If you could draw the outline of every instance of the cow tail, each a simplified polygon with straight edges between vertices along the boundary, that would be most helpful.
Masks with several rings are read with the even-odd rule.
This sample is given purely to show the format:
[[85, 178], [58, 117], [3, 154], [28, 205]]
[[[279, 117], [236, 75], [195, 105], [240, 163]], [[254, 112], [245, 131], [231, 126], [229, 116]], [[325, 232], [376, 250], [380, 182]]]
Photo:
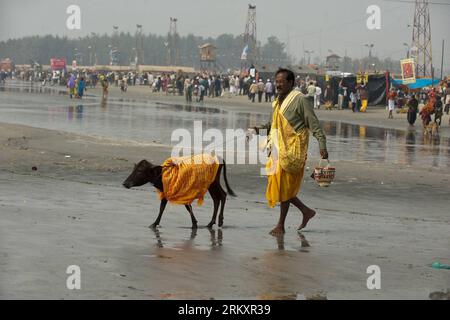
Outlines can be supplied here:
[[224, 179], [226, 187], [228, 194], [234, 197], [238, 197], [237, 196], [234, 192], [230, 187], [227, 178], [226, 171], [226, 167], [225, 160], [221, 160], [223, 161], [223, 171]]

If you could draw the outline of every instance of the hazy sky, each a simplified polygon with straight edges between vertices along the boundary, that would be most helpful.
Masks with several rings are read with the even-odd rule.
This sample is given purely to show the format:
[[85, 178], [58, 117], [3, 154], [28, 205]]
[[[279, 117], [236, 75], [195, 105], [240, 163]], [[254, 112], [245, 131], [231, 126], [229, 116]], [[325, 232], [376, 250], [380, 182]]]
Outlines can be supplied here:
[[[169, 27], [169, 17], [177, 17], [179, 34], [184, 35], [191, 33], [203, 36], [216, 36], [223, 33], [240, 34], [244, 32], [248, 3], [257, 4], [257, 39], [264, 42], [268, 36], [274, 35], [289, 44], [289, 53], [298, 58], [303, 57], [303, 48], [315, 51], [314, 55], [326, 56], [331, 50], [342, 56], [347, 52], [348, 56], [356, 57], [367, 56], [368, 50], [363, 44], [374, 43], [373, 54], [381, 57], [404, 58], [407, 50], [403, 43], [411, 43], [412, 31], [408, 25], [413, 23], [414, 4], [381, 0], [255, 0], [251, 1], [235, 0], [158, 0], [13, 0], [0, 0], [0, 41], [30, 35], [56, 34], [77, 37], [93, 33], [111, 33], [113, 25], [118, 25], [120, 30], [134, 33], [137, 23], [142, 24], [144, 32], [165, 35]], [[430, 5], [434, 63], [436, 69], [440, 68], [442, 39], [446, 41], [445, 69], [450, 69], [450, 5]], [[81, 11], [81, 30], [71, 31], [66, 28], [66, 8], [72, 4], [80, 5]], [[366, 10], [369, 5], [378, 5], [381, 9], [382, 30], [369, 31], [366, 26], [367, 17]], [[450, 4], [450, 0], [435, 0]]]

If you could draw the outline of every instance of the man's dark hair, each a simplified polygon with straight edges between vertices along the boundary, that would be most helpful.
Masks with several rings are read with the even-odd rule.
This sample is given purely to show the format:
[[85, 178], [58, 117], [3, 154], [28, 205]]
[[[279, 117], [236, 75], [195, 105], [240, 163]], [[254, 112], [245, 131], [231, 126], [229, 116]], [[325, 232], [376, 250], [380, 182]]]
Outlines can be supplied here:
[[275, 75], [275, 77], [280, 73], [285, 73], [286, 75], [286, 79], [287, 81], [291, 81], [294, 86], [295, 82], [295, 76], [293, 72], [291, 70], [283, 68], [279, 68]]

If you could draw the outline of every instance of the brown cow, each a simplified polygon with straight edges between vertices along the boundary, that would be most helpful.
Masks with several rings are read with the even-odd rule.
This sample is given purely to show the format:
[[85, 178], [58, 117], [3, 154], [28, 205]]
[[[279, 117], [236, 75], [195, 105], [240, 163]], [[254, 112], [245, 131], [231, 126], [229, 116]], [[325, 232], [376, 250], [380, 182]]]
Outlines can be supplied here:
[[[162, 166], [155, 166], [146, 160], [142, 160], [135, 166], [133, 171], [123, 184], [125, 188], [129, 189], [133, 187], [138, 187], [150, 182], [154, 187], [163, 192], [162, 171]], [[215, 179], [210, 185], [208, 189], [214, 203], [214, 209], [212, 219], [206, 227], [211, 228], [215, 224], [218, 210], [220, 203], [219, 227], [222, 227], [224, 218], [223, 216], [227, 193], [225, 192], [220, 183], [220, 176], [222, 168], [223, 168], [225, 184], [228, 192], [231, 196], [236, 196], [235, 194], [229, 186], [227, 179], [225, 161], [219, 165]], [[148, 227], [155, 229], [160, 223], [161, 218], [168, 201], [165, 198], [161, 200], [159, 215], [153, 224]], [[190, 204], [185, 206], [190, 214], [192, 222], [192, 227], [193, 229], [197, 228], [197, 221], [193, 213], [192, 207]]]

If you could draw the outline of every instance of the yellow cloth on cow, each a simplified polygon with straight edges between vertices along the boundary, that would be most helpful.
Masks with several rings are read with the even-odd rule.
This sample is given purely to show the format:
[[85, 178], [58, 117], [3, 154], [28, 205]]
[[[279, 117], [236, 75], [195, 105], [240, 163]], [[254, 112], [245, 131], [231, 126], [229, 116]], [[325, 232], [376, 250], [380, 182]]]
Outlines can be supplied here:
[[170, 203], [187, 205], [192, 203], [196, 198], [198, 201], [198, 206], [202, 204], [204, 196], [216, 176], [219, 166], [219, 162], [217, 157], [206, 154], [182, 157], [173, 157], [166, 160], [162, 165], [162, 172], [163, 192], [159, 191], [160, 199], [166, 198]]
[[266, 172], [268, 176], [268, 183], [266, 193], [266, 197], [270, 207], [274, 207], [276, 203], [289, 200], [296, 196], [300, 189], [307, 157], [307, 153], [309, 141], [309, 132], [307, 128], [303, 128], [297, 133], [282, 114], [288, 108], [291, 103], [295, 103], [298, 93], [293, 91], [286, 97], [281, 106], [276, 100], [274, 104], [271, 129], [270, 134], [270, 142], [271, 153], [266, 166]]

